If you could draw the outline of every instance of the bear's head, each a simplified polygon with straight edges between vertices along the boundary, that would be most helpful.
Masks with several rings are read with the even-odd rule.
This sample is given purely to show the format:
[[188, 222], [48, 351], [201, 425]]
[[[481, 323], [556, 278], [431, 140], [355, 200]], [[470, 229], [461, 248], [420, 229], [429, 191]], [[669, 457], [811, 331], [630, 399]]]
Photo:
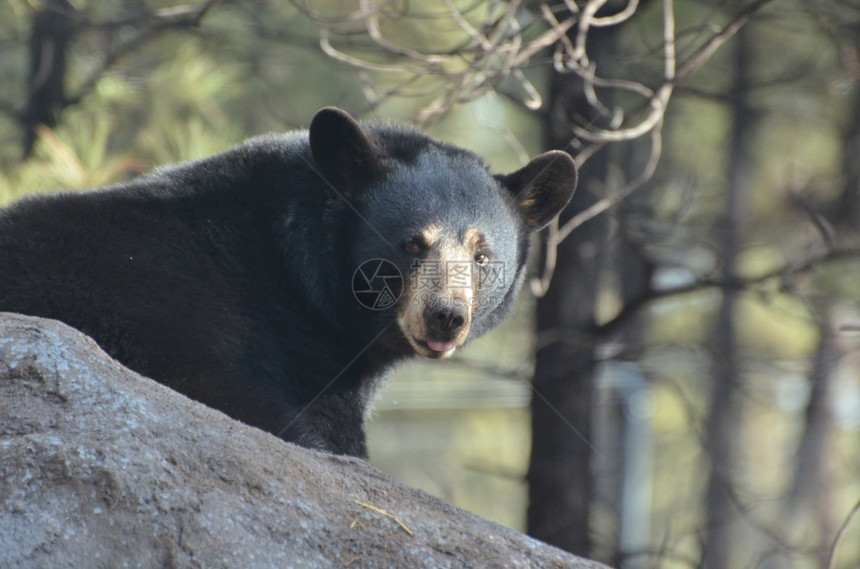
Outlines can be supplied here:
[[546, 226], [570, 200], [578, 180], [574, 162], [567, 153], [555, 151], [542, 154], [522, 168], [508, 175], [493, 175], [477, 155], [405, 127], [374, 124], [360, 125], [344, 111], [327, 107], [314, 117], [309, 133], [311, 152], [316, 167], [329, 186], [331, 199], [350, 210], [351, 257], [356, 269], [352, 285], [357, 300], [370, 310], [390, 315], [409, 347], [426, 358], [447, 358], [468, 340], [482, 335], [511, 312], [523, 280], [530, 232]]

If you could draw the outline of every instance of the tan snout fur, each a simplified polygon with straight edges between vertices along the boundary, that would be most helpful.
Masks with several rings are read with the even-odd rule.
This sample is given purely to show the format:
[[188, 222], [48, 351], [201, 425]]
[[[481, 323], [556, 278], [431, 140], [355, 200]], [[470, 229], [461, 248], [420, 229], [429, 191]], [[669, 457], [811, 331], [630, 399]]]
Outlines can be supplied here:
[[[450, 357], [467, 339], [473, 315], [473, 300], [477, 283], [477, 276], [474, 261], [475, 248], [480, 239], [480, 233], [475, 230], [467, 231], [462, 241], [445, 234], [435, 226], [430, 226], [421, 233], [429, 247], [428, 254], [422, 259], [417, 259], [410, 272], [403, 300], [398, 310], [397, 321], [403, 333], [416, 352], [425, 357], [439, 359]], [[428, 323], [425, 319], [428, 308], [455, 306], [464, 308], [465, 323], [453, 338], [433, 338]], [[441, 340], [450, 345], [450, 349], [439, 352], [428, 347], [427, 342]]]

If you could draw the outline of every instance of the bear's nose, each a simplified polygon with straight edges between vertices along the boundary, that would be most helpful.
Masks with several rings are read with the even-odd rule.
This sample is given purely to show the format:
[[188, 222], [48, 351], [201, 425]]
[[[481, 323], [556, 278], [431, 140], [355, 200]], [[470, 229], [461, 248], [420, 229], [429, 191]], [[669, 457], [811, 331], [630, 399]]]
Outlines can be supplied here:
[[432, 335], [441, 338], [451, 338], [455, 336], [462, 330], [466, 323], [468, 315], [462, 303], [454, 303], [444, 306], [439, 306], [429, 307], [425, 312], [425, 321], [428, 328]]

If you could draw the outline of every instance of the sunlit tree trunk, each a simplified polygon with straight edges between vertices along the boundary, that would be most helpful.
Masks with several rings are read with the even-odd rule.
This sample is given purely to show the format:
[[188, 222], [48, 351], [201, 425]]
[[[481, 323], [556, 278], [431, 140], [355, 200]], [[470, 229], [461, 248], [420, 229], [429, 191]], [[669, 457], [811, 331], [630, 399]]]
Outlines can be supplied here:
[[[819, 342], [809, 374], [810, 394], [805, 413], [805, 422], [795, 458], [791, 485], [784, 505], [782, 530], [786, 543], [810, 546], [809, 534], [818, 541], [819, 565], [824, 566], [839, 522], [833, 507], [835, 503], [833, 469], [835, 462], [834, 436], [836, 427], [832, 409], [833, 385], [835, 369], [843, 355], [839, 345], [839, 325], [834, 300], [825, 293], [827, 287], [823, 285], [814, 306], [819, 323]], [[841, 141], [841, 171], [843, 178], [842, 190], [829, 207], [829, 222], [842, 234], [850, 237], [860, 226], [860, 113], [860, 90], [854, 89], [846, 123], [843, 127]], [[860, 55], [860, 26], [846, 26], [842, 40], [846, 76], [854, 76], [857, 72], [856, 66]], [[822, 236], [824, 240], [836, 238], [828, 235], [832, 230], [828, 229]]]
[[[832, 216], [833, 222], [851, 231], [856, 231], [860, 223], [860, 89], [853, 88], [853, 104], [850, 110], [848, 122], [843, 131], [842, 144], [842, 157], [841, 164], [844, 177], [844, 184], [840, 196], [836, 201]], [[860, 62], [860, 25], [855, 25], [847, 28], [843, 42], [843, 49], [847, 65], [846, 76], [853, 77], [856, 82], [857, 67]]]
[[[608, 235], [608, 217], [601, 215], [578, 228], [558, 246], [557, 265], [548, 291], [537, 303], [537, 339], [536, 367], [533, 381], [532, 420], [532, 450], [528, 472], [529, 500], [527, 527], [530, 535], [576, 554], [586, 556], [592, 554], [589, 524], [594, 489], [592, 431], [594, 400], [595, 342], [590, 332], [593, 328], [601, 262]], [[548, 147], [570, 149], [572, 123], [586, 124], [600, 119], [584, 97], [582, 80], [574, 74], [555, 74], [552, 78], [545, 133]], [[588, 160], [580, 175], [580, 184], [571, 204], [561, 216], [561, 223], [594, 203], [596, 183], [605, 179], [607, 164], [606, 152], [602, 152]], [[594, 59], [611, 45], [608, 33], [593, 30], [589, 38], [590, 55]]]
[[[833, 448], [834, 420], [830, 406], [833, 373], [840, 356], [837, 340], [836, 325], [825, 307], [822, 311], [823, 320], [820, 330], [820, 339], [810, 373], [811, 390], [805, 413], [805, 427], [795, 456], [793, 478], [786, 500], [781, 527], [786, 544], [810, 546], [809, 534], [820, 543], [818, 559], [821, 567], [825, 567], [830, 544], [834, 538], [836, 525], [832, 504], [833, 493], [831, 468], [834, 463]], [[782, 568], [795, 566], [790, 559], [782, 559]]]
[[727, 180], [724, 215], [719, 237], [723, 276], [727, 283], [722, 290], [722, 301], [713, 333], [712, 350], [712, 392], [706, 428], [706, 451], [709, 461], [709, 471], [705, 500], [706, 516], [704, 566], [708, 569], [731, 569], [732, 565], [733, 536], [737, 513], [734, 502], [734, 483], [733, 479], [741, 433], [741, 385], [743, 378], [739, 363], [740, 359], [737, 329], [738, 304], [740, 292], [734, 284], [738, 278], [738, 260], [741, 248], [741, 239], [749, 208], [749, 196], [752, 190], [752, 135], [756, 118], [749, 102], [749, 80], [751, 49], [748, 28], [744, 27], [737, 35], [735, 41], [735, 74], [731, 105], [732, 121], [728, 143]]
[[28, 91], [26, 105], [20, 121], [24, 130], [23, 155], [25, 159], [32, 154], [37, 137], [37, 130], [40, 125], [53, 127], [66, 104], [64, 87], [66, 70], [66, 52], [74, 36], [75, 29], [74, 8], [67, 0], [49, 0], [34, 16], [30, 35]]
[[[648, 312], [639, 310], [633, 313], [613, 337], [612, 342], [622, 345], [616, 363], [610, 368], [614, 398], [619, 406], [619, 425], [613, 430], [619, 435], [613, 447], [618, 449], [618, 467], [608, 472], [610, 478], [617, 474], [618, 483], [608, 501], [616, 506], [617, 522], [616, 538], [613, 543], [614, 553], [608, 560], [613, 566], [622, 569], [637, 569], [651, 566], [652, 560], [642, 553], [649, 548], [653, 505], [651, 501], [653, 447], [647, 399], [650, 387], [639, 363], [646, 345], [644, 332], [648, 323]], [[641, 193], [634, 194], [616, 209], [616, 225], [608, 264], [614, 274], [621, 309], [632, 305], [649, 292], [654, 267], [640, 245], [641, 239], [649, 236], [634, 228], [641, 218], [637, 211], [647, 210], [648, 193], [645, 187]], [[638, 175], [641, 167], [633, 145], [629, 143], [619, 166], [625, 173], [625, 179], [629, 180]], [[601, 420], [606, 421], [606, 414], [601, 414]]]

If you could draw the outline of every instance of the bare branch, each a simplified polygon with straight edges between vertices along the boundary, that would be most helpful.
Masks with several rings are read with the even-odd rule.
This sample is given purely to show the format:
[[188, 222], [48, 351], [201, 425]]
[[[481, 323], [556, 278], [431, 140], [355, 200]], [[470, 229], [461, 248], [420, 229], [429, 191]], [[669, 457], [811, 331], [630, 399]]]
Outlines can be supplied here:
[[631, 195], [649, 181], [655, 172], [662, 154], [662, 131], [659, 127], [651, 130], [651, 149], [649, 158], [642, 172], [633, 180], [627, 184], [612, 196], [602, 199], [592, 206], [576, 215], [565, 223], [558, 231], [558, 241], [565, 239], [571, 232], [589, 220], [610, 209]]
[[[577, 126], [572, 127], [577, 138], [601, 145], [608, 143], [632, 140], [652, 132], [652, 152], [644, 172], [635, 180], [643, 184], [649, 180], [653, 174], [660, 156], [654, 153], [657, 143], [653, 133], [662, 127], [665, 112], [675, 86], [682, 80], [702, 66], [712, 55], [747, 23], [754, 13], [773, 0], [759, 0], [749, 6], [735, 17], [728, 25], [718, 31], [686, 60], [676, 72], [675, 25], [671, 0], [663, 0], [664, 20], [664, 82], [654, 94], [650, 95], [648, 103], [652, 109], [645, 119], [632, 127], [612, 130], [592, 129], [588, 130]], [[559, 232], [560, 239], [563, 239], [577, 227], [596, 216], [604, 212], [635, 192], [638, 186], [628, 185], [612, 197], [606, 198], [569, 220]], [[615, 84], [614, 86], [643, 94], [648, 93], [643, 89], [637, 89], [630, 85]], [[578, 165], [600, 147], [592, 147], [587, 155], [577, 161]], [[598, 78], [593, 78], [594, 85], [598, 85]]]
[[133, 26], [138, 26], [138, 31], [132, 37], [113, 46], [106, 52], [100, 64], [83, 79], [75, 94], [66, 98], [65, 107], [77, 104], [93, 90], [106, 72], [121, 58], [137, 49], [164, 31], [179, 28], [195, 28], [200, 26], [203, 19], [223, 0], [209, 0], [200, 6], [184, 5], [161, 9], [154, 12], [121, 19], [100, 22], [88, 21], [82, 23], [88, 27], [106, 29]]
[[836, 553], [844, 537], [851, 522], [860, 510], [860, 501], [858, 501], [848, 515], [839, 529], [829, 553], [828, 560], [827, 569], [836, 569]]
[[[640, 174], [616, 192], [576, 215], [562, 226], [553, 223], [542, 276], [530, 284], [538, 296], [546, 290], [553, 271], [554, 248], [576, 228], [624, 200], [653, 177], [662, 154], [662, 129], [666, 111], [676, 85], [698, 69], [756, 13], [772, 0], [757, 0], [742, 10], [724, 27], [716, 31], [679, 66], [676, 51], [676, 32], [673, 0], [662, 0], [663, 26], [662, 42], [663, 82], [656, 90], [634, 81], [603, 78], [588, 56], [587, 39], [590, 28], [618, 25], [630, 19], [640, 6], [638, 0], [629, 0], [621, 11], [607, 16], [596, 16], [607, 0], [589, 0], [584, 6], [566, 1], [566, 9], [554, 12], [545, 5], [541, 6], [539, 19], [547, 29], [528, 42], [523, 35], [524, 2], [511, 0], [500, 10], [490, 10], [480, 24], [455, 6], [453, 0], [445, 0], [445, 16], [467, 35], [469, 41], [454, 52], [426, 53], [409, 46], [397, 45], [383, 35], [383, 19], [390, 16], [390, 4], [376, 0], [361, 0], [359, 9], [335, 20], [328, 20], [305, 6], [304, 10], [320, 25], [320, 46], [330, 57], [367, 72], [404, 74], [414, 79], [435, 76], [441, 80], [440, 92], [419, 112], [419, 121], [425, 124], [435, 121], [455, 106], [497, 91], [502, 81], [515, 80], [521, 89], [519, 102], [533, 110], [543, 105], [540, 93], [521, 70], [538, 54], [553, 47], [553, 63], [557, 71], [574, 73], [582, 78], [584, 92], [589, 103], [609, 120], [609, 128], [570, 126], [574, 137], [589, 144], [579, 149], [575, 158], [579, 166], [608, 143], [636, 140], [647, 135], [650, 139], [650, 155]], [[379, 63], [334, 47], [332, 38], [345, 35], [340, 24], [363, 25], [366, 35], [381, 52], [395, 58], [394, 63]], [[597, 88], [621, 90], [643, 96], [646, 112], [637, 122], [627, 125], [622, 108], [606, 109], [598, 96]]]
[[545, 241], [544, 264], [539, 278], [531, 279], [529, 284], [532, 292], [535, 297], [540, 298], [546, 294], [549, 288], [557, 263], [557, 252], [560, 239], [558, 238], [559, 226], [559, 221], [556, 217], [547, 228], [548, 233]]
[[628, 4], [622, 11], [610, 16], [592, 18], [591, 26], [596, 27], [614, 26], [624, 22], [633, 16], [638, 8], [639, 3], [638, 0], [628, 0]]
[[674, 81], [676, 69], [675, 28], [675, 23], [673, 5], [672, 0], [663, 0], [664, 24], [664, 78], [668, 81]]
[[755, 13], [774, 0], [758, 0], [739, 13], [729, 24], [716, 33], [704, 44], [691, 55], [680, 67], [673, 81], [676, 84], [686, 78], [698, 69], [713, 56], [715, 52], [738, 32], [752, 17]]
[[[528, 108], [535, 109], [542, 105], [542, 96], [522, 71], [537, 54], [564, 40], [568, 32], [577, 22], [575, 16], [560, 22], [544, 13], [541, 21], [547, 24], [547, 29], [534, 38], [527, 41], [521, 21], [525, 12], [523, 0], [513, 0], [504, 5], [504, 12], [490, 10], [483, 22], [475, 23], [450, 0], [446, 0], [444, 17], [456, 24], [468, 37], [468, 42], [452, 51], [426, 52], [394, 42], [383, 34], [385, 18], [390, 17], [390, 10], [386, 10], [387, 3], [373, 0], [362, 0], [359, 9], [337, 19], [327, 18], [306, 6], [299, 7], [318, 24], [320, 31], [320, 46], [327, 55], [351, 66], [368, 72], [403, 74], [415, 77], [439, 77], [442, 82], [441, 92], [420, 112], [421, 121], [426, 123], [435, 120], [458, 104], [474, 100], [497, 89], [502, 82], [511, 79], [519, 85], [523, 96], [519, 101]], [[354, 37], [358, 23], [364, 28], [363, 36], [370, 40], [377, 51], [395, 59], [394, 63], [381, 63], [336, 46], [336, 38]], [[345, 32], [344, 21], [352, 26]]]
[[684, 285], [658, 289], [648, 288], [638, 297], [622, 308], [621, 312], [613, 318], [598, 327], [597, 334], [607, 334], [619, 329], [632, 315], [645, 305], [657, 300], [689, 294], [715, 288], [745, 290], [773, 279], [779, 279], [783, 284], [824, 264], [850, 259], [860, 259], [860, 247], [846, 247], [842, 248], [827, 249], [814, 253], [799, 261], [788, 263], [776, 269], [756, 276], [741, 278], [724, 278], [702, 277]]

